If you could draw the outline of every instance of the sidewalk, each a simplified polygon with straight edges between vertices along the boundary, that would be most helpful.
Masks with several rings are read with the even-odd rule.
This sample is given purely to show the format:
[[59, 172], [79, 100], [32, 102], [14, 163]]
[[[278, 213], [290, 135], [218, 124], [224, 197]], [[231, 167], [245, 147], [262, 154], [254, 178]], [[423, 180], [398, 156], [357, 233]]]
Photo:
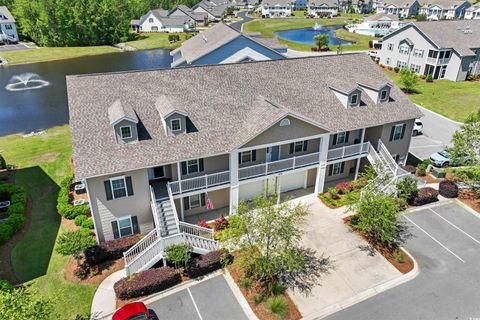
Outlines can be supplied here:
[[126, 277], [126, 274], [124, 268], [112, 274], [105, 279], [100, 285], [95, 293], [92, 303], [91, 310], [92, 319], [99, 319], [109, 314], [110, 314], [116, 310], [116, 298], [115, 293], [113, 288], [114, 284], [122, 278]]

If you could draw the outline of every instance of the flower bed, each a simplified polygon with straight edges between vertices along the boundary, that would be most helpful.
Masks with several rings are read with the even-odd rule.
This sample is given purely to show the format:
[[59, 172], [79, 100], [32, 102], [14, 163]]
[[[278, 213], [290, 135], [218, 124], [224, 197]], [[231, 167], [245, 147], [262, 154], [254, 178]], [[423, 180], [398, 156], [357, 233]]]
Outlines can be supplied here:
[[218, 250], [205, 254], [204, 254], [197, 258], [192, 259], [186, 263], [186, 271], [187, 275], [191, 278], [196, 278], [219, 269], [221, 269], [223, 264], [230, 263], [234, 258], [230, 255], [224, 250]]
[[338, 183], [335, 187], [329, 188], [327, 192], [319, 194], [318, 196], [323, 203], [328, 207], [332, 209], [338, 208], [343, 206], [347, 203], [348, 195], [351, 193], [359, 190], [367, 184], [362, 180], [355, 180], [357, 181], [346, 182], [342, 182]]
[[7, 184], [0, 184], [0, 201], [10, 201], [10, 205], [6, 212], [6, 219], [4, 219], [0, 225], [0, 245], [3, 244], [13, 236], [23, 225], [25, 221], [25, 213], [26, 203], [27, 199], [25, 190], [21, 187], [15, 185]]
[[104, 242], [100, 244], [90, 248], [85, 251], [85, 257], [86, 261], [90, 266], [94, 266], [108, 260], [115, 260], [123, 257], [123, 253], [129, 249], [134, 245], [140, 240], [140, 235], [132, 235], [134, 236], [125, 237]]
[[439, 194], [446, 198], [454, 198], [458, 197], [459, 190], [458, 187], [455, 182], [448, 180], [442, 180], [439, 184]]
[[427, 187], [419, 189], [417, 194], [412, 200], [410, 204], [414, 206], [420, 206], [424, 205], [438, 201], [438, 197], [439, 193], [438, 191], [430, 187]]

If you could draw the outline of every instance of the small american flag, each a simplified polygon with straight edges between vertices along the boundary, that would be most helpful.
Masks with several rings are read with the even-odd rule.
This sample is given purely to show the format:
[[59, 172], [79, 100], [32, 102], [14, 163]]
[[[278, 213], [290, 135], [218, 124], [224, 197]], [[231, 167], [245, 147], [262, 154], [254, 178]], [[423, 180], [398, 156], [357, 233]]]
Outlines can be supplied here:
[[209, 197], [207, 192], [206, 196], [207, 200], [206, 198], [206, 205], [207, 209], [212, 210], [210, 209], [214, 209], [213, 203]]

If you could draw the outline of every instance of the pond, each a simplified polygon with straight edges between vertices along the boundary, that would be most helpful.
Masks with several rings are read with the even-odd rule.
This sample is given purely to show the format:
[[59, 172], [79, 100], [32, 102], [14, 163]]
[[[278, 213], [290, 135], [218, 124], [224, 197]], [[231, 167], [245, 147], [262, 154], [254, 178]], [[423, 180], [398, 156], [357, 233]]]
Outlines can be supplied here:
[[320, 34], [329, 34], [329, 45], [348, 45], [352, 44], [351, 42], [337, 38], [335, 35], [335, 30], [342, 28], [342, 26], [321, 26], [317, 25], [312, 28], [294, 29], [275, 32], [273, 33], [279, 38], [290, 41], [302, 44], [310, 45], [314, 46], [315, 42], [314, 37]]
[[43, 129], [58, 125], [67, 124], [69, 119], [65, 77], [67, 75], [148, 69], [169, 67], [172, 60], [168, 50], [160, 49], [118, 53], [39, 63], [14, 66], [0, 68], [0, 136], [17, 133]]

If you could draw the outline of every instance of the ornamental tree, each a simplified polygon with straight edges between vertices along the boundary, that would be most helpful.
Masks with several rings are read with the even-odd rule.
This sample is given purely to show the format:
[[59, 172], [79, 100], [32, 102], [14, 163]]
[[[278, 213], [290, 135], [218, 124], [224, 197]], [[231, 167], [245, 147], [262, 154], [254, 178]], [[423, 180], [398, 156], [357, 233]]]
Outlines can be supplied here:
[[193, 250], [192, 246], [187, 244], [175, 244], [168, 246], [165, 250], [165, 258], [168, 262], [173, 263], [176, 269], [178, 269], [181, 265], [185, 265], [187, 261], [191, 258], [191, 254]]
[[96, 240], [92, 236], [89, 230], [82, 229], [75, 231], [68, 231], [61, 234], [60, 235], [57, 241], [56, 251], [60, 254], [67, 256], [72, 255], [77, 262], [81, 257], [84, 251], [96, 245]]
[[476, 112], [471, 114], [467, 119], [461, 126], [454, 134], [452, 139], [453, 147], [449, 150], [454, 161], [455, 162], [459, 161], [460, 162], [464, 161], [465, 155], [469, 157], [472, 164], [480, 165], [480, 109]]
[[402, 86], [402, 88], [406, 93], [410, 93], [414, 92], [415, 87], [417, 86], [419, 81], [418, 78], [417, 74], [412, 70], [407, 68], [402, 68], [399, 73], [400, 75], [400, 82]]
[[321, 50], [328, 47], [329, 37], [329, 35], [327, 34], [319, 34], [314, 37], [315, 43], [317, 46], [319, 50]]
[[237, 214], [230, 217], [228, 226], [221, 234], [222, 242], [225, 246], [245, 251], [244, 260], [241, 265], [246, 269], [246, 273], [262, 284], [265, 290], [269, 290], [269, 284], [279, 282], [292, 289], [297, 289], [304, 293], [310, 292], [313, 286], [317, 284], [323, 274], [328, 272], [331, 266], [329, 258], [318, 256], [314, 250], [303, 247], [300, 241], [304, 232], [303, 228], [306, 222], [306, 218], [310, 213], [307, 207], [302, 204], [293, 205], [289, 201], [277, 205], [277, 195], [270, 195], [266, 197], [257, 197], [250, 203], [242, 201], [237, 208]]
[[0, 314], [2, 320], [48, 320], [54, 318], [53, 311], [53, 302], [49, 299], [39, 294], [38, 290], [34, 289], [30, 287], [21, 288], [12, 290], [0, 290]]

